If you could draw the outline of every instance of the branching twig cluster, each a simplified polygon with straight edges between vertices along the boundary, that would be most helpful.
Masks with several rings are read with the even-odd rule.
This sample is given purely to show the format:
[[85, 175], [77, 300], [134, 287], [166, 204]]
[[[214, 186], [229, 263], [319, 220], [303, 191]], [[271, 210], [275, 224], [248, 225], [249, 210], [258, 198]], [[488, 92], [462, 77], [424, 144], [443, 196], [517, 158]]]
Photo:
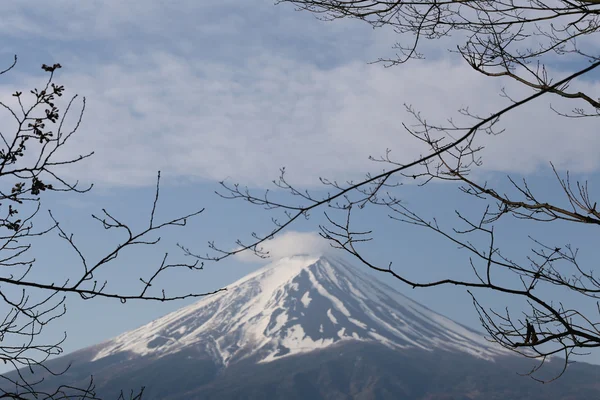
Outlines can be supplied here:
[[[80, 188], [79, 182], [69, 183], [57, 171], [57, 167], [80, 162], [93, 153], [62, 160], [58, 158], [60, 150], [79, 128], [85, 109], [85, 98], [81, 102], [81, 108], [71, 129], [67, 128], [67, 119], [78, 100], [76, 95], [67, 101], [64, 111], [59, 110], [60, 98], [65, 94], [65, 87], [54, 82], [55, 74], [61, 64], [41, 67], [49, 75], [42, 89], [33, 89], [27, 94], [17, 92], [13, 94], [16, 106], [0, 102], [0, 107], [12, 118], [13, 126], [11, 131], [0, 131], [0, 239], [0, 308], [0, 361], [11, 366], [18, 372], [0, 376], [0, 398], [23, 399], [39, 398], [50, 399], [97, 399], [92, 379], [85, 389], [65, 385], [51, 391], [46, 390], [43, 375], [61, 375], [66, 371], [52, 371], [46, 367], [46, 360], [61, 353], [66, 334], [58, 343], [45, 344], [42, 332], [47, 325], [64, 315], [66, 297], [69, 293], [78, 295], [85, 300], [100, 297], [117, 299], [124, 303], [128, 300], [166, 301], [205, 296], [212, 293], [168, 294], [156, 284], [166, 271], [177, 268], [200, 270], [204, 265], [198, 261], [191, 263], [170, 262], [167, 252], [158, 265], [130, 285], [131, 292], [112, 290], [110, 280], [97, 280], [98, 273], [117, 258], [126, 248], [156, 245], [161, 239], [154, 234], [168, 226], [184, 227], [189, 219], [197, 217], [204, 209], [164, 222], [158, 222], [156, 215], [159, 198], [160, 171], [157, 180], [155, 196], [147, 226], [137, 230], [105, 209], [100, 215], [91, 215], [110, 234], [125, 231], [125, 238], [112, 248], [104, 250], [101, 256], [94, 259], [85, 254], [77, 244], [76, 237], [62, 226], [49, 209], [49, 226], [38, 230], [33, 224], [41, 218], [41, 197], [46, 191], [86, 193], [92, 187]], [[37, 260], [29, 255], [34, 246], [33, 240], [54, 233], [67, 244], [61, 251], [72, 251], [79, 261], [80, 270], [62, 282], [43, 281], [35, 273], [37, 265], [43, 263], [45, 269], [60, 268], [49, 260]], [[142, 390], [127, 397], [131, 399], [141, 399]], [[15, 66], [16, 62], [0, 73], [5, 74]], [[42, 377], [33, 379], [33, 372]]]
[[[449, 50], [456, 53], [476, 71], [492, 79], [502, 77], [514, 80], [533, 93], [518, 101], [501, 92], [511, 105], [488, 115], [480, 116], [465, 108], [458, 112], [475, 122], [463, 127], [450, 121], [445, 125], [431, 124], [409, 105], [405, 108], [416, 121], [414, 126], [403, 125], [404, 131], [426, 144], [431, 151], [412, 160], [397, 161], [391, 158], [391, 149], [383, 157], [371, 159], [387, 166], [380, 174], [367, 176], [361, 181], [340, 183], [334, 180], [320, 179], [329, 192], [322, 197], [289, 185], [283, 168], [275, 187], [292, 196], [290, 200], [273, 200], [268, 191], [263, 195], [258, 195], [240, 185], [223, 182], [221, 196], [230, 199], [241, 199], [269, 210], [280, 210], [284, 215], [273, 219], [274, 229], [263, 235], [253, 233], [251, 242], [238, 241], [234, 251], [208, 244], [217, 252], [196, 258], [217, 260], [245, 251], [252, 251], [261, 257], [268, 257], [262, 245], [298, 220], [323, 207], [328, 224], [320, 227], [322, 236], [373, 269], [388, 274], [415, 288], [454, 285], [468, 289], [483, 326], [492, 340], [509, 349], [541, 361], [528, 375], [538, 380], [536, 373], [548, 356], [559, 354], [565, 357], [565, 370], [571, 355], [600, 345], [600, 329], [599, 314], [588, 315], [547, 297], [541, 287], [567, 290], [594, 302], [600, 314], [600, 280], [592, 267], [580, 265], [576, 248], [568, 244], [557, 246], [544, 243], [532, 237], [531, 254], [524, 259], [515, 262], [508, 254], [511, 249], [499, 249], [498, 242], [499, 221], [507, 216], [538, 222], [561, 221], [595, 226], [600, 223], [600, 212], [586, 182], [574, 182], [567, 172], [562, 174], [552, 166], [559, 187], [567, 200], [565, 204], [535, 195], [527, 181], [507, 177], [515, 192], [509, 195], [477, 179], [473, 171], [482, 165], [481, 147], [475, 139], [480, 134], [502, 134], [499, 123], [517, 109], [537, 98], [554, 96], [573, 101], [575, 105], [570, 113], [551, 108], [565, 117], [596, 117], [600, 115], [600, 100], [594, 94], [570, 90], [570, 83], [600, 66], [596, 47], [586, 44], [600, 30], [600, 1], [472, 0], [426, 0], [404, 1], [354, 0], [282, 0], [278, 3], [290, 3], [323, 19], [356, 18], [377, 27], [392, 27], [403, 42], [396, 45], [399, 54], [393, 59], [380, 59], [387, 67], [425, 56], [420, 50], [425, 40], [434, 40], [444, 37], [457, 43]], [[361, 242], [372, 240], [372, 230], [356, 230], [351, 227], [352, 214], [372, 205], [384, 207], [390, 218], [435, 232], [468, 253], [472, 280], [445, 279], [424, 282], [411, 279], [407, 271], [397, 272], [391, 265], [380, 266], [370, 261], [359, 248]], [[436, 218], [425, 218], [408, 207], [401, 199], [401, 186], [407, 182], [421, 186], [440, 180], [454, 182], [463, 193], [486, 203], [484, 214], [474, 219], [469, 212], [456, 211], [457, 226], [448, 228], [442, 226]], [[493, 291], [522, 298], [526, 307], [517, 313], [487, 309], [478, 302], [471, 289]], [[547, 67], [548, 63], [562, 60], [581, 67], [574, 73], [560, 79]], [[515, 279], [506, 279], [507, 272]]]

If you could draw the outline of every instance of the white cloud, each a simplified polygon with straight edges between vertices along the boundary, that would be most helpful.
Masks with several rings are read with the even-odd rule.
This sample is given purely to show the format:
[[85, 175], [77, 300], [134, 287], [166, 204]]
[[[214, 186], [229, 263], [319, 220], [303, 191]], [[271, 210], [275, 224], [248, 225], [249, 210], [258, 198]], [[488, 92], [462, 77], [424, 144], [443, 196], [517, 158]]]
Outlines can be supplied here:
[[[265, 242], [263, 246], [263, 250], [268, 251], [271, 259], [276, 260], [288, 256], [302, 254], [319, 255], [332, 249], [328, 241], [320, 236], [315, 232], [306, 232], [288, 231], [270, 240]], [[262, 260], [249, 250], [244, 252], [239, 253], [235, 256], [239, 261], [246, 262], [256, 262]]]
[[[130, 186], [153, 185], [159, 168], [169, 180], [220, 180], [228, 177], [252, 186], [269, 186], [282, 166], [286, 166], [293, 184], [308, 186], [317, 185], [319, 175], [340, 180], [361, 178], [366, 171], [377, 171], [384, 166], [367, 161], [369, 155], [379, 156], [389, 147], [395, 160], [408, 163], [426, 150], [403, 130], [401, 122], [413, 123], [402, 104], [413, 104], [429, 121], [443, 122], [452, 117], [461, 123], [457, 109], [468, 105], [474, 113], [487, 114], [508, 103], [497, 95], [504, 84], [516, 99], [529, 93], [509, 81], [483, 77], [464, 64], [442, 59], [415, 61], [391, 69], [366, 64], [373, 55], [364, 42], [381, 46], [381, 33], [370, 35], [359, 24], [315, 23], [305, 30], [306, 14], [267, 4], [237, 8], [237, 2], [203, 5], [200, 14], [190, 1], [174, 8], [155, 4], [136, 15], [136, 2], [118, 2], [100, 12], [102, 16], [90, 31], [73, 27], [84, 39], [90, 36], [106, 49], [115, 44], [116, 52], [92, 61], [67, 50], [58, 80], [70, 90], [88, 97], [88, 107], [81, 130], [66, 151], [79, 154], [95, 149], [96, 156], [65, 171], [70, 178], [88, 180], [104, 186], [126, 185]], [[508, 129], [503, 135], [479, 138], [488, 146], [484, 160], [484, 170], [530, 173], [552, 161], [559, 167], [585, 172], [600, 168], [600, 142], [593, 119], [572, 120], [556, 116], [548, 107], [550, 100], [557, 106], [574, 103], [547, 96], [509, 115], [500, 124]], [[146, 35], [160, 35], [162, 42], [141, 48], [121, 34], [133, 14]], [[230, 23], [199, 30], [205, 24], [192, 24], [195, 15], [225, 15]], [[98, 10], [90, 5], [72, 19], [85, 27]], [[260, 21], [262, 12], [278, 26], [269, 30], [248, 29]], [[598, 92], [599, 81], [585, 82], [588, 92]], [[342, 52], [327, 58], [339, 42]], [[354, 46], [347, 44], [360, 37], [361, 42]], [[33, 77], [23, 84], [23, 89], [33, 83]], [[158, 20], [178, 23], [151, 24]], [[582, 84], [572, 83], [573, 91]], [[272, 38], [277, 30], [279, 42]]]
[[[364, 172], [382, 168], [366, 160], [369, 155], [382, 155], [388, 146], [396, 160], [411, 161], [426, 149], [402, 129], [401, 122], [413, 123], [401, 104], [412, 103], [431, 121], [443, 122], [450, 117], [461, 120], [456, 111], [460, 106], [471, 106], [472, 111], [484, 114], [495, 111], [507, 103], [498, 96], [501, 82], [480, 77], [465, 66], [443, 61], [421, 63], [394, 70], [356, 62], [324, 71], [308, 63], [295, 62], [266, 54], [247, 61], [245, 66], [191, 64], [186, 60], [164, 54], [135, 58], [132, 66], [109, 65], [98, 68], [92, 75], [66, 74], [62, 81], [84, 93], [90, 93], [86, 118], [75, 147], [79, 152], [97, 150], [94, 158], [72, 170], [73, 178], [84, 176], [108, 185], [151, 185], [159, 168], [172, 177], [218, 180], [228, 177], [255, 186], [267, 186], [282, 166], [286, 166], [294, 183], [309, 186], [317, 184], [319, 175], [341, 179], [359, 179]], [[552, 160], [559, 166], [581, 171], [598, 169], [600, 139], [595, 133], [593, 119], [573, 120], [556, 116], [548, 107], [549, 100], [539, 100], [507, 116], [500, 125], [509, 128], [501, 136], [480, 138], [489, 146], [484, 161], [485, 170], [529, 173]], [[508, 84], [518, 98], [527, 92]], [[553, 104], [562, 104], [555, 96]], [[598, 82], [587, 85], [599, 88]]]

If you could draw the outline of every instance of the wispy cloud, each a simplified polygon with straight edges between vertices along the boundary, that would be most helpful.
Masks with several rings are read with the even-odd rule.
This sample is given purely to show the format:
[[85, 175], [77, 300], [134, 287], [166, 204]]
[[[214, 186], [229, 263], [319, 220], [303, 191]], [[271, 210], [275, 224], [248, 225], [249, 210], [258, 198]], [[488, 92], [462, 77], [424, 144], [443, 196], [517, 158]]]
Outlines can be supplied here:
[[[315, 255], [319, 255], [325, 252], [332, 251], [328, 241], [320, 236], [315, 232], [309, 232], [287, 231], [271, 240], [264, 242], [263, 250], [268, 251], [271, 259], [276, 260], [284, 257], [301, 254]], [[262, 260], [250, 251], [245, 251], [237, 254], [235, 257], [240, 261], [245, 262], [256, 262]]]

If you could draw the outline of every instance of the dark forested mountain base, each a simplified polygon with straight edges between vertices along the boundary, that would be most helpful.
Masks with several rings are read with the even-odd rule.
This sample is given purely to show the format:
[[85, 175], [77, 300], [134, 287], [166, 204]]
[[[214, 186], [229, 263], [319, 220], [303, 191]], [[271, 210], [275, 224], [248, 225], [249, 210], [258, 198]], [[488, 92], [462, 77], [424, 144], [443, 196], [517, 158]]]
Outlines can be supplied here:
[[[379, 344], [349, 342], [301, 355], [296, 355], [267, 363], [255, 364], [251, 358], [222, 369], [207, 354], [189, 349], [157, 359], [153, 357], [136, 357], [126, 361], [121, 354], [104, 358], [95, 362], [86, 362], [87, 352], [74, 354], [73, 366], [67, 375], [47, 381], [48, 385], [67, 381], [84, 385], [92, 373], [99, 394], [105, 399], [115, 399], [121, 389], [130, 390], [146, 386], [144, 400], [243, 399], [333, 399], [490, 400], [587, 400], [600, 398], [600, 367], [583, 363], [572, 364], [563, 377], [554, 382], [542, 384], [517, 374], [527, 372], [534, 365], [533, 361], [514, 357], [502, 357], [492, 362], [449, 351], [391, 350]], [[549, 376], [558, 372], [562, 366], [561, 360], [557, 359], [543, 366]], [[62, 363], [67, 360], [56, 360], [53, 364]]]

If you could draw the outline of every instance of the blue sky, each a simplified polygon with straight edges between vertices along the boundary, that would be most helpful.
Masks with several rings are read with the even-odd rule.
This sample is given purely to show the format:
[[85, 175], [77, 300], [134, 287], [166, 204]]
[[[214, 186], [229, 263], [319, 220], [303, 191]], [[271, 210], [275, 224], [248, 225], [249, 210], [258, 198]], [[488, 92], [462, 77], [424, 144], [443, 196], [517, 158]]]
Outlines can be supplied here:
[[[43, 79], [40, 64], [62, 63], [57, 79], [69, 92], [87, 96], [87, 107], [83, 124], [63, 155], [97, 152], [93, 158], [61, 170], [64, 176], [97, 185], [85, 195], [50, 194], [44, 200], [44, 207], [52, 209], [65, 228], [73, 232], [81, 247], [94, 256], [115, 241], [89, 216], [105, 208], [133, 224], [143, 227], [150, 213], [157, 170], [163, 173], [159, 217], [169, 218], [204, 207], [206, 211], [184, 228], [165, 230], [161, 247], [127, 252], [105, 272], [117, 288], [138, 284], [139, 270], [159, 263], [164, 250], [178, 257], [177, 241], [200, 253], [206, 252], [208, 239], [232, 248], [236, 238], [248, 239], [251, 232], [267, 233], [271, 215], [241, 202], [224, 201], [214, 194], [220, 179], [241, 182], [257, 190], [267, 188], [284, 165], [292, 183], [318, 191], [318, 176], [355, 180], [382, 167], [367, 160], [369, 155], [380, 156], [390, 147], [396, 159], [411, 161], [425, 149], [402, 130], [401, 122], [413, 123], [402, 104], [411, 104], [431, 121], [462, 120], [457, 110], [464, 105], [484, 115], [508, 103], [499, 94], [503, 87], [517, 99], [529, 93], [511, 81], [483, 78], [447, 51], [445, 42], [426, 43], [426, 59], [387, 69], [369, 61], [393, 55], [394, 33], [388, 30], [375, 30], [357, 21], [322, 22], [287, 5], [274, 6], [271, 1], [88, 1], [80, 4], [59, 0], [51, 3], [39, 1], [5, 1], [0, 29], [4, 45], [0, 56], [7, 64], [15, 53], [20, 58], [16, 69], [0, 80], [0, 95], [5, 100], [12, 92], [40, 85]], [[487, 147], [478, 177], [505, 187], [505, 174], [529, 178], [540, 196], [561, 201], [547, 161], [593, 183], [598, 180], [600, 139], [593, 119], [572, 121], [554, 115], [548, 105], [572, 107], [556, 98], [541, 98], [517, 111], [501, 123], [507, 133], [480, 139]], [[363, 249], [373, 260], [386, 266], [389, 261], [420, 278], [469, 273], [468, 257], [434, 234], [388, 220], [381, 209], [362, 212], [356, 223], [377, 226], [376, 239]], [[108, 339], [189, 303], [118, 302], [99, 299], [85, 302], [69, 297], [69, 313], [46, 330], [49, 340], [66, 330], [70, 336], [63, 347], [67, 352]], [[591, 263], [595, 243], [592, 230], [558, 223], [542, 226], [521, 221], [500, 225], [502, 243], [523, 258], [530, 246], [527, 234], [581, 246], [583, 259]], [[209, 291], [224, 286], [264, 263], [244, 256], [206, 265], [206, 270], [190, 274], [178, 273], [161, 282], [170, 292]], [[449, 185], [440, 184], [422, 189], [407, 184], [400, 195], [425, 214], [451, 223], [456, 206], [479, 211], [484, 205], [466, 198]], [[478, 329], [478, 320], [467, 292], [456, 288], [414, 291], [378, 275], [404, 293], [457, 321]], [[281, 238], [269, 243], [278, 255], [323, 245], [314, 234], [323, 219], [320, 210], [308, 221], [302, 221]], [[55, 239], [39, 244], [40, 276], [50, 278], [71, 272], [77, 259]], [[515, 299], [481, 293], [479, 298], [488, 305], [521, 307]], [[572, 84], [596, 92], [600, 85], [595, 75]], [[565, 296], [572, 306], [593, 311], [593, 305]], [[550, 67], [567, 76], [571, 65], [557, 64]], [[600, 362], [596, 355], [588, 361]]]

